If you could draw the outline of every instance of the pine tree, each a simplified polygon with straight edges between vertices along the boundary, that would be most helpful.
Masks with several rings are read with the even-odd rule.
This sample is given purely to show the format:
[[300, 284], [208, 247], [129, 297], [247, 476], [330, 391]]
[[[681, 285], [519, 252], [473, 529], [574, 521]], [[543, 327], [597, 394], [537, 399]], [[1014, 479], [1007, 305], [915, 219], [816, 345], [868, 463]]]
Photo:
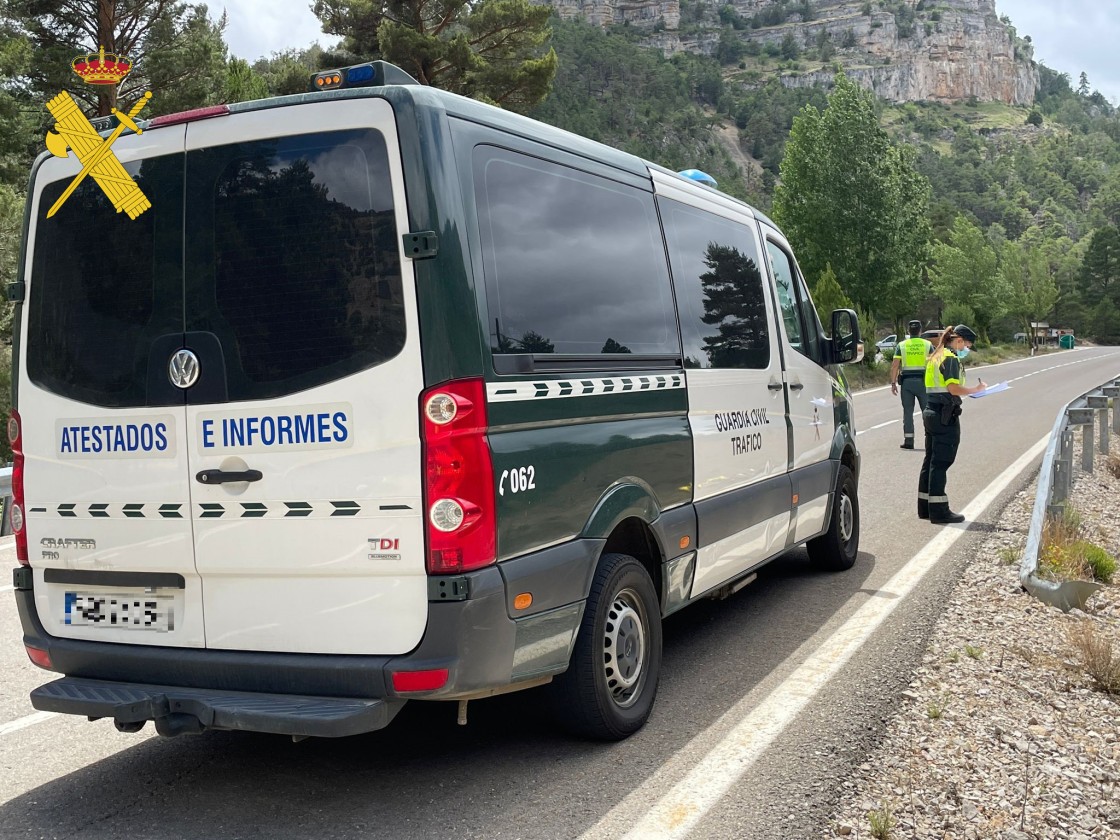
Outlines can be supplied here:
[[1087, 305], [1094, 307], [1103, 299], [1110, 299], [1115, 304], [1120, 304], [1120, 229], [1112, 225], [1106, 225], [1094, 231], [1089, 241], [1082, 265], [1082, 297]]
[[555, 51], [543, 49], [550, 36], [548, 21], [553, 9], [547, 5], [533, 5], [524, 0], [365, 0], [316, 0], [312, 10], [322, 20], [324, 32], [343, 37], [341, 60], [361, 61], [380, 58], [398, 65], [423, 83], [523, 112], [546, 98], [558, 66]]
[[306, 49], [291, 49], [276, 53], [267, 59], [261, 58], [253, 64], [253, 71], [263, 79], [270, 95], [277, 96], [307, 92], [309, 79], [315, 71], [325, 68], [322, 49], [317, 43]]
[[818, 281], [812, 289], [812, 297], [822, 324], [829, 325], [832, 311], [843, 308], [852, 308], [852, 302], [845, 294], [837, 280], [830, 263], [826, 263], [825, 270], [821, 273]]
[[[264, 77], [256, 73], [245, 60], [235, 57], [229, 61], [224, 89], [226, 102], [240, 102], [263, 98], [270, 94]], [[306, 89], [306, 76], [304, 85]]]
[[[154, 95], [144, 117], [220, 102], [226, 71], [226, 46], [221, 34], [225, 26], [225, 14], [216, 22], [209, 19], [207, 5], [178, 4], [165, 0], [10, 0], [9, 14], [26, 34], [32, 51], [27, 74], [30, 91], [40, 104], [65, 89], [91, 114], [108, 115], [119, 99], [130, 104], [147, 90]], [[120, 86], [84, 84], [72, 71], [71, 62], [78, 56], [98, 52], [101, 46], [109, 53], [130, 58], [134, 69]]]

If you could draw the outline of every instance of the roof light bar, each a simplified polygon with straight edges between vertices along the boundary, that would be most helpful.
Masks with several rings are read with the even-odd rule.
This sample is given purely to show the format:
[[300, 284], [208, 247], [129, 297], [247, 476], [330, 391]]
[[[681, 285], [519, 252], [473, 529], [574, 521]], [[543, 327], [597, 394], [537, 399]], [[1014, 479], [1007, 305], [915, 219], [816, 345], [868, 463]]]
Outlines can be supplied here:
[[320, 72], [311, 76], [310, 89], [314, 91], [341, 88], [372, 87], [391, 85], [419, 85], [415, 79], [395, 65], [382, 61], [374, 61], [342, 68]]

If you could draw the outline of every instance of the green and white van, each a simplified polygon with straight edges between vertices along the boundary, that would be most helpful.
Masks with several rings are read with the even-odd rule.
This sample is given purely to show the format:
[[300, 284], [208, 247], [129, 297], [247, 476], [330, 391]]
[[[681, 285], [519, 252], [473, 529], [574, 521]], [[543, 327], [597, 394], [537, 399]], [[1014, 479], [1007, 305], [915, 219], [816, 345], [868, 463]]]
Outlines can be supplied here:
[[858, 553], [858, 459], [850, 395], [837, 365], [863, 354], [855, 315], [839, 309], [824, 332], [788, 243], [771, 220], [742, 202], [636, 157], [514, 114], [416, 83], [392, 65], [373, 63], [328, 73], [316, 92], [158, 117], [116, 141], [112, 149], [152, 204], [135, 220], [117, 212], [93, 179], [86, 179], [51, 219], [45, 215], [79, 171], [79, 162], [43, 154], [32, 169], [16, 309], [14, 521], [19, 560], [14, 579], [27, 650], [34, 663], [63, 675], [30, 695], [35, 708], [113, 720], [121, 731], [137, 731], [150, 719], [163, 735], [218, 729], [339, 737], [385, 727], [409, 699], [465, 701], [546, 684], [564, 725], [594, 738], [619, 739], [643, 726], [657, 693], [663, 618], [696, 600], [733, 593], [768, 561], [801, 544], [822, 569], [848, 569]]

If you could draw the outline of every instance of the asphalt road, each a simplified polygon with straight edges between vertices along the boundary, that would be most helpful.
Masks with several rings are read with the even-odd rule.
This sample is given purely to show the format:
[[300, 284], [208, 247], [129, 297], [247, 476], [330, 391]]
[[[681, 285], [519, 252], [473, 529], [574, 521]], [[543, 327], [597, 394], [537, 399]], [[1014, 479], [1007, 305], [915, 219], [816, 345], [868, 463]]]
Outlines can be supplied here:
[[[916, 477], [923, 453], [901, 451], [900, 403], [886, 389], [864, 392], [855, 400], [863, 461], [861, 554], [853, 571], [837, 575], [814, 573], [800, 550], [772, 563], [754, 583], [727, 601], [697, 604], [666, 620], [663, 673], [658, 703], [646, 728], [623, 743], [607, 745], [577, 741], [553, 731], [534, 691], [472, 703], [467, 727], [456, 726], [454, 706], [410, 704], [384, 732], [335, 742], [220, 732], [163, 740], [147, 728], [142, 734], [118, 734], [110, 722], [35, 714], [26, 698], [29, 690], [51, 678], [26, 660], [8, 578], [0, 578], [0, 838], [64, 838], [554, 838], [644, 836], [715, 838], [824, 838], [838, 786], [864, 757], [923, 651], [945, 595], [980, 533], [997, 527], [1004, 502], [1037, 472], [1039, 456], [1011, 480], [989, 486], [1047, 434], [1062, 403], [1120, 373], [1120, 350], [1090, 348], [969, 371], [989, 381], [1012, 380], [1010, 391], [965, 403], [962, 450], [950, 476], [949, 494], [955, 510], [993, 500], [941, 557], [940, 528], [915, 519]], [[903, 597], [896, 575], [924, 562], [932, 567]], [[768, 727], [767, 748], [743, 751], [742, 740]], [[834, 644], [854, 627], [865, 632], [842, 657]], [[893, 609], [874, 625], [864, 612], [885, 603]], [[760, 725], [751, 711], [778, 710]], [[0, 552], [0, 566], [14, 566], [13, 552]]]

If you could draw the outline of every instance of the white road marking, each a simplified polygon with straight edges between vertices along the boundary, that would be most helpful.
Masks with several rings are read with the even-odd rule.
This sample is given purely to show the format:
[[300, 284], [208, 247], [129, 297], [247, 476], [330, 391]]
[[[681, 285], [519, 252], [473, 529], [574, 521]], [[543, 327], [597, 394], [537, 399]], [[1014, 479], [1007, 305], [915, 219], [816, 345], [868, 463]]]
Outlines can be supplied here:
[[15, 590], [13, 585], [6, 585], [4, 586], [0, 586], [0, 594]]
[[[625, 836], [626, 840], [686, 838], [702, 819], [751, 767], [763, 752], [866, 641], [964, 533], [968, 527], [944, 527], [820, 647], [760, 703], [753, 705], [745, 697], [691, 743], [697, 743], [710, 732], [730, 729], [726, 736], [659, 800], [651, 804], [650, 788], [669, 781], [670, 770], [657, 771], [651, 779], [635, 790], [584, 834], [581, 840]], [[1007, 486], [1043, 452], [1049, 441], [1049, 434], [1035, 444], [978, 494], [963, 511], [968, 521], [975, 519]]]
[[[857, 431], [857, 436], [867, 432], [879, 429], [902, 421], [899, 419], [895, 419], [864, 429]], [[913, 415], [916, 418], [920, 418], [922, 415], [920, 410], [914, 412]]]
[[[1088, 357], [1038, 370], [1017, 378], [1021, 379], [1035, 374], [1049, 371], [1063, 367], [1075, 365], [1108, 357], [1114, 355], [1115, 351]], [[1007, 365], [1035, 360], [1028, 356], [988, 365], [972, 366], [966, 366], [969, 371], [982, 376], [984, 371]], [[855, 396], [876, 393], [889, 389], [890, 385], [885, 385], [854, 392]], [[1089, 350], [1091, 348], [1074, 348], [1073, 352]], [[1097, 350], [1106, 348], [1093, 348]]]
[[57, 716], [57, 713], [40, 711], [4, 724], [0, 724], [0, 737], [4, 736], [42, 722]]

